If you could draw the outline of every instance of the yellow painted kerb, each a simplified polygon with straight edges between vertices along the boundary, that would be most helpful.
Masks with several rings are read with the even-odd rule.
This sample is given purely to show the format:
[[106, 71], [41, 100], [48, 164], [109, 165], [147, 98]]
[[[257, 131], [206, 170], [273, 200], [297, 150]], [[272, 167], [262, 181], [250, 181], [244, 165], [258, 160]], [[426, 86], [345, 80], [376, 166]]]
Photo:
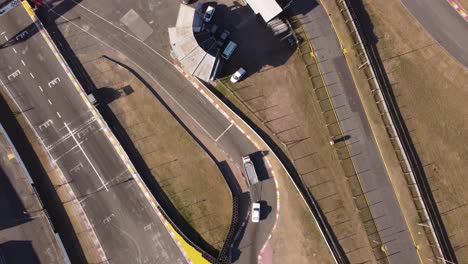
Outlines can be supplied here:
[[202, 254], [184, 240], [175, 230], [171, 225], [167, 225], [167, 228], [174, 234], [174, 238], [180, 243], [180, 246], [187, 255], [186, 257], [193, 263], [196, 264], [207, 264], [211, 263], [204, 258], [203, 258]]
[[22, 1], [22, 4], [24, 8], [25, 8], [27, 12], [30, 16], [35, 18], [35, 14], [31, 7], [27, 1]]
[[[173, 227], [169, 224], [170, 225], [167, 225], [168, 230], [174, 234], [174, 238], [179, 242], [180, 246], [185, 253], [187, 254], [187, 259], [192, 262], [190, 263], [197, 264], [207, 264], [211, 263], [204, 258], [203, 258], [202, 254], [198, 251], [192, 246], [188, 243], [177, 233]], [[22, 1], [22, 4], [25, 9], [29, 15], [33, 20], [37, 19], [35, 14], [31, 7], [27, 1]], [[117, 152], [121, 153], [121, 152], [120, 148], [117, 148]]]

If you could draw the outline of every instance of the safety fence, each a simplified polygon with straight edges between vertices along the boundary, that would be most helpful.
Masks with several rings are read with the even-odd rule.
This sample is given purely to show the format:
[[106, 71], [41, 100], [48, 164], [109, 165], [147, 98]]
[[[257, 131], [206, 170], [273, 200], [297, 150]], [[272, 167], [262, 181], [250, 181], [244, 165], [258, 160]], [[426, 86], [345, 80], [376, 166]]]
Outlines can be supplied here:
[[413, 145], [408, 131], [399, 110], [394, 96], [385, 74], [385, 70], [381, 64], [379, 58], [376, 48], [369, 40], [359, 22], [358, 17], [349, 0], [334, 0], [339, 10], [353, 42], [352, 48], [357, 51], [357, 56], [360, 62], [359, 70], [364, 74], [368, 82], [372, 94], [379, 111], [387, 132], [395, 151], [418, 212], [419, 219], [417, 224], [424, 227], [425, 232], [431, 246], [434, 257], [431, 261], [443, 260], [456, 263], [456, 257], [451, 246], [429, 186], [422, 166]]
[[387, 256], [383, 248], [383, 244], [379, 234], [378, 229], [374, 221], [374, 217], [370, 208], [369, 203], [364, 192], [359, 178], [360, 174], [356, 169], [350, 149], [346, 140], [343, 140], [346, 136], [341, 126], [340, 121], [336, 113], [334, 104], [332, 100], [315, 54], [313, 46], [302, 26], [300, 18], [294, 16], [290, 18], [290, 22], [300, 42], [298, 48], [301, 57], [305, 65], [317, 100], [320, 106], [324, 120], [330, 135], [330, 142], [334, 147], [339, 159], [353, 197], [354, 204], [358, 210], [360, 219], [363, 224], [375, 258], [380, 263], [387, 263]]

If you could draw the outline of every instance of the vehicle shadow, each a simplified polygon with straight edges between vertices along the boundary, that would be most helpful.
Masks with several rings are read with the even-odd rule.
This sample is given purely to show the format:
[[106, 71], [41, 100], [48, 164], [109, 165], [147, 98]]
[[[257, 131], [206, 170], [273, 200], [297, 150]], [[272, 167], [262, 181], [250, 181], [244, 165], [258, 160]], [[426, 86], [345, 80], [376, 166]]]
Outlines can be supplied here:
[[293, 162], [289, 158], [268, 134], [261, 129], [247, 116], [227, 98], [209, 83], [202, 81], [213, 93], [235, 113], [247, 123], [268, 145], [284, 166], [296, 186], [303, 196], [307, 205], [311, 210], [318, 224], [320, 229], [324, 231], [325, 238], [328, 240], [327, 243], [333, 243], [333, 247], [338, 251], [337, 254], [348, 263], [345, 254], [341, 245], [339, 242], [323, 212], [319, 206], [317, 200], [313, 197], [294, 166]]

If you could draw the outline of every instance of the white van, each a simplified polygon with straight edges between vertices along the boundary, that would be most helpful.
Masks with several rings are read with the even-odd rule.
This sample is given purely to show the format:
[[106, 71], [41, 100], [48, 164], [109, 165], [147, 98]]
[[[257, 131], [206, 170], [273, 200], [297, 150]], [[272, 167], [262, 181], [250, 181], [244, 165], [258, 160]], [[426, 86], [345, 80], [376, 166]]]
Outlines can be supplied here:
[[230, 41], [224, 50], [222, 54], [222, 58], [225, 58], [223, 59], [228, 60], [231, 56], [237, 47], [237, 44], [235, 42], [231, 41]]
[[260, 203], [252, 203], [252, 217], [251, 219], [253, 223], [258, 223], [260, 219]]

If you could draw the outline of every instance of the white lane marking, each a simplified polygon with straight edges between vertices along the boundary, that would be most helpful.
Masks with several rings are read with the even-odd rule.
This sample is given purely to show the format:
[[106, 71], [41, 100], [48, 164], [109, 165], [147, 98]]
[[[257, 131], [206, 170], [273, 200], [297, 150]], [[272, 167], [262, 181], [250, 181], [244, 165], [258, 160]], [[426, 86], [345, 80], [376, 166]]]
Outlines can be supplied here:
[[50, 99], [48, 99], [48, 102], [51, 106], [52, 104], [52, 103]]
[[[142, 67], [134, 61], [127, 57], [126, 59], [130, 61], [150, 78], [163, 90], [165, 94], [167, 94], [174, 103], [179, 107], [207, 134], [210, 139], [214, 140], [214, 137], [191, 115], [189, 111], [182, 106], [174, 97], [161, 83]], [[66, 22], [71, 24], [84, 32], [94, 38], [98, 41], [112, 49], [120, 53], [120, 51], [95, 35], [84, 29], [72, 21], [51, 9], [48, 9], [57, 15], [65, 20]], [[163, 56], [160, 57], [163, 59], [173, 67], [177, 69], [170, 61]], [[157, 54], [157, 52], [155, 51], [145, 43], [141, 43], [151, 50]], [[60, 61], [60, 58], [56, 55], [58, 60]], [[50, 48], [53, 50], [53, 47]]]
[[54, 159], [54, 162], [56, 162], [66, 155], [72, 151], [79, 146], [75, 146], [70, 149], [66, 151], [66, 152]]
[[14, 78], [15, 78], [21, 74], [21, 73], [18, 69], [12, 73], [11, 74], [7, 76], [8, 80], [10, 80]]
[[98, 172], [89, 158], [81, 146], [81, 144], [76, 138], [74, 134], [70, 129], [68, 125], [67, 125], [65, 121], [64, 124], [66, 128], [78, 146], [80, 150], [83, 154], [90, 165], [96, 174], [106, 190], [107, 191], [109, 191], [107, 187], [106, 188], [106, 184], [103, 180]]
[[29, 32], [27, 31], [23, 31], [23, 32], [19, 34], [16, 38], [17, 42], [18, 41], [22, 39], [28, 35], [29, 35]]
[[[152, 48], [147, 44], [146, 43], [130, 33], [121, 28], [117, 26], [111, 22], [107, 20], [103, 17], [92, 11], [78, 2], [73, 0], [72, 0], [75, 4], [86, 10], [102, 20], [111, 25], [120, 31], [131, 37], [135, 40], [139, 42], [143, 45], [145, 46], [158, 56], [164, 60], [168, 63], [172, 65], [172, 64], [170, 61], [170, 60], [163, 56], [163, 55]], [[61, 17], [63, 17], [59, 14], [57, 14], [53, 9], [52, 11]]]
[[[51, 80], [48, 84], [48, 85], [51, 89], [51, 87], [56, 85], [57, 83], [61, 81], [59, 77], [54, 78], [52, 81]], [[66, 67], [63, 65], [62, 65], [62, 66]]]
[[37, 127], [40, 129], [38, 130], [42, 131], [44, 128], [48, 128], [49, 126], [53, 124], [53, 121], [49, 119], [50, 120], [48, 120]]
[[5, 31], [4, 31], [0, 33], [0, 35], [4, 35], [5, 33]]
[[33, 79], [35, 78], [33, 74], [31, 72], [30, 75]]
[[4, 36], [5, 40], [9, 41], [8, 40], [8, 37], [6, 36]]
[[39, 88], [42, 93], [43, 91], [43, 90], [41, 86], [38, 86], [38, 88]]
[[[50, 151], [60, 144], [72, 136], [70, 135], [66, 134], [68, 135], [62, 136], [62, 137], [51, 144], [47, 146], [47, 151]], [[78, 133], [89, 125], [96, 120], [94, 117], [89, 119], [88, 120], [77, 128], [76, 127], [73, 131], [74, 133]]]
[[17, 52], [15, 48], [14, 47], [12, 48], [15, 54], [17, 54]]
[[216, 143], [234, 124], [235, 123], [231, 123], [216, 139], [215, 140]]
[[82, 167], [83, 169], [84, 167], [83, 165], [80, 161], [79, 164], [74, 167], [68, 171], [71, 173], [76, 173], [80, 171]]
[[[22, 60], [21, 59], [21, 63], [24, 65], [22, 66], [26, 66], [25, 62]], [[15, 51], [15, 53], [16, 53], [16, 52]]]
[[[20, 105], [15, 99], [15, 98], [12, 93], [0, 78], [0, 86], [2, 86], [7, 93], [8, 95], [13, 101], [16, 106], [20, 111], [23, 115], [26, 121], [30, 127], [44, 149], [46, 149], [45, 143], [38, 133], [33, 125]], [[84, 212], [80, 205], [80, 210], [82, 211], [87, 224], [91, 223], [87, 216]], [[62, 170], [58, 166], [57, 164], [53, 164], [57, 167], [60, 172], [62, 177], [64, 177]], [[93, 226], [91, 226], [92, 231], [95, 235], [97, 233], [96, 232]], [[51, 159], [53, 159], [52, 155], [47, 150], [47, 153]], [[76, 195], [71, 191], [72, 195], [76, 198]], [[67, 185], [70, 189], [71, 190], [70, 185]], [[89, 197], [91, 196], [86, 196]]]
[[61, 118], [62, 118], [61, 114], [58, 112], [56, 112], [58, 117]]

